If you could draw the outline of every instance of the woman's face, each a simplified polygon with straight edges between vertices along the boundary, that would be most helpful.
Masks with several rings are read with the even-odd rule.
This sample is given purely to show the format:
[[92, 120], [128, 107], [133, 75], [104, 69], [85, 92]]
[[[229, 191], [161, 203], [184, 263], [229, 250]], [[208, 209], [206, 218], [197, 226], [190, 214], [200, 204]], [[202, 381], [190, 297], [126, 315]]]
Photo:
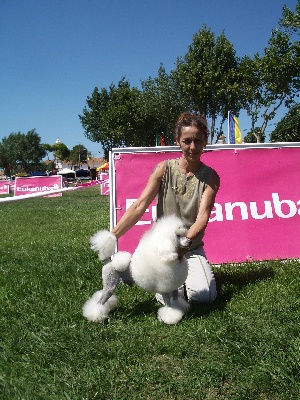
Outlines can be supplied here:
[[183, 155], [186, 159], [188, 161], [194, 162], [199, 160], [204, 148], [207, 144], [207, 140], [206, 135], [195, 126], [190, 126], [181, 128], [181, 136], [177, 139], [177, 143], [180, 147], [182, 151]]

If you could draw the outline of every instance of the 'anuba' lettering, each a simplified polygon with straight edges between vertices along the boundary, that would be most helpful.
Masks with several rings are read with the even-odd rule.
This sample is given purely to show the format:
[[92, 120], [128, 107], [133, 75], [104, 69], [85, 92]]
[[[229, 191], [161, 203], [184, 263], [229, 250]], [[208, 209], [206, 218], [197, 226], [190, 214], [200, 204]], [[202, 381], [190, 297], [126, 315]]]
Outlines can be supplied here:
[[243, 220], [248, 220], [250, 215], [253, 219], [260, 220], [267, 218], [272, 218], [276, 215], [281, 218], [293, 218], [296, 214], [300, 215], [300, 206], [300, 200], [296, 203], [291, 200], [280, 200], [278, 193], [272, 193], [272, 201], [267, 200], [263, 202], [263, 206], [259, 208], [256, 202], [249, 202], [249, 206], [244, 202], [226, 202], [223, 207], [220, 203], [215, 203], [210, 217], [209, 222], [221, 221], [226, 220], [230, 221], [239, 217]]

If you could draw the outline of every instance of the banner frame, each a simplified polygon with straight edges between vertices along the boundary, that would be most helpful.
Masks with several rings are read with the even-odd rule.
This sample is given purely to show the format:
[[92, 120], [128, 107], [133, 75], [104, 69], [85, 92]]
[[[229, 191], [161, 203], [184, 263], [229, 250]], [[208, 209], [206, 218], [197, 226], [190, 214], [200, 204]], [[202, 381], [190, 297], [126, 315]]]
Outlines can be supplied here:
[[[139, 153], [164, 152], [166, 153], [171, 152], [176, 152], [180, 153], [180, 148], [176, 145], [172, 146], [164, 146], [142, 147], [135, 147], [113, 148], [109, 153], [109, 168], [110, 190], [110, 199], [109, 203], [110, 205], [110, 230], [112, 230], [116, 224], [116, 180], [115, 161], [118, 157], [119, 154]], [[236, 150], [259, 149], [270, 149], [296, 147], [300, 147], [300, 142], [276, 142], [272, 143], [254, 143], [232, 144], [219, 144], [207, 145], [203, 152], [211, 151], [224, 150]]]
[[[165, 159], [169, 158], [167, 153], [173, 153], [171, 158], [177, 157], [175, 153], [181, 154], [181, 149], [177, 146], [159, 146], [155, 147], [137, 147], [117, 148], [113, 148], [109, 154], [110, 166], [109, 172], [110, 176], [110, 230], [117, 224], [117, 217], [120, 218], [120, 212], [123, 213], [123, 204], [117, 205], [117, 202], [119, 198], [119, 192], [116, 186], [120, 184], [119, 179], [117, 175], [118, 171], [117, 160], [121, 160], [122, 155], [139, 154], [140, 160], [142, 154], [161, 153], [159, 154], [166, 153]], [[283, 142], [279, 143], [236, 144], [228, 145], [224, 144], [208, 145], [204, 151], [204, 153], [208, 153], [221, 150], [229, 151], [232, 157], [241, 154], [240, 151], [248, 158], [249, 160], [249, 154], [247, 157], [246, 156], [247, 150], [254, 150], [254, 155], [256, 149], [259, 150], [269, 150], [285, 148], [300, 148], [300, 142]], [[263, 260], [263, 258], [252, 258], [251, 252], [249, 252], [245, 261], [249, 261], [253, 259], [256, 261], [259, 260]], [[244, 261], [238, 260], [228, 260], [228, 262], [238, 263]], [[284, 257], [278, 255], [274, 255], [274, 259], [279, 258], [284, 260]], [[226, 152], [222, 154], [221, 159], [226, 159]], [[266, 259], [272, 259], [269, 254]], [[263, 154], [259, 151], [257, 156], [260, 157], [259, 154]], [[271, 159], [275, 156], [270, 154]], [[219, 262], [216, 259], [213, 263]], [[250, 156], [250, 160], [252, 160], [252, 154]], [[129, 159], [134, 160], [131, 156]], [[145, 178], [145, 185], [146, 183], [146, 177]], [[293, 258], [292, 254], [289, 255]], [[123, 174], [122, 176], [124, 181]], [[155, 156], [156, 160], [157, 156]], [[124, 188], [122, 188], [123, 192]]]

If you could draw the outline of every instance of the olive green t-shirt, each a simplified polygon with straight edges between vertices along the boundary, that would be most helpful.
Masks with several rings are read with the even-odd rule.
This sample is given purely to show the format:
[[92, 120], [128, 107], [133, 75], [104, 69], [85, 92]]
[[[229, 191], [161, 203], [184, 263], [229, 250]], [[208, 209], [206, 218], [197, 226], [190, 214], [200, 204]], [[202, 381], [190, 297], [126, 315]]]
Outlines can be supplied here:
[[[169, 215], [174, 214], [181, 218], [188, 229], [196, 220], [199, 209], [201, 199], [204, 191], [208, 176], [212, 169], [204, 164], [202, 163], [198, 171], [193, 176], [185, 176], [181, 171], [179, 167], [178, 159], [174, 159], [166, 161], [166, 168], [157, 197], [157, 218]], [[192, 248], [204, 244], [199, 240], [195, 239], [192, 244]]]

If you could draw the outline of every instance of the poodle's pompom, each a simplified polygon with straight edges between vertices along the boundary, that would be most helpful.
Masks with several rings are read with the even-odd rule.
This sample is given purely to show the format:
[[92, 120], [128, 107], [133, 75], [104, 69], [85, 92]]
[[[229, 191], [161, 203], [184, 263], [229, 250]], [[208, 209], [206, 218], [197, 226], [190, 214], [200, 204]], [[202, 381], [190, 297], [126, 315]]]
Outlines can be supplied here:
[[93, 322], [99, 322], [107, 320], [110, 312], [114, 310], [117, 306], [117, 297], [114, 295], [111, 296], [105, 304], [100, 304], [99, 301], [102, 295], [102, 291], [96, 291], [93, 295], [89, 300], [87, 300], [83, 307], [83, 315], [88, 321]]
[[109, 258], [114, 254], [117, 242], [115, 235], [108, 231], [104, 230], [100, 231], [99, 231], [93, 235], [90, 239], [91, 245], [91, 249], [99, 253], [99, 258], [100, 260], [104, 260]]
[[172, 307], [166, 306], [160, 307], [158, 311], [158, 319], [168, 325], [172, 325], [176, 324], [181, 321], [181, 320], [189, 308], [189, 304], [183, 299], [179, 298], [177, 301], [173, 302]]
[[173, 308], [171, 307], [165, 306], [158, 309], [158, 319], [168, 325], [172, 325], [176, 324], [181, 321], [182, 317], [184, 316], [184, 312], [182, 310]]
[[112, 265], [115, 270], [120, 272], [124, 271], [129, 267], [131, 260], [131, 253], [123, 251], [120, 251], [115, 254], [112, 260]]

